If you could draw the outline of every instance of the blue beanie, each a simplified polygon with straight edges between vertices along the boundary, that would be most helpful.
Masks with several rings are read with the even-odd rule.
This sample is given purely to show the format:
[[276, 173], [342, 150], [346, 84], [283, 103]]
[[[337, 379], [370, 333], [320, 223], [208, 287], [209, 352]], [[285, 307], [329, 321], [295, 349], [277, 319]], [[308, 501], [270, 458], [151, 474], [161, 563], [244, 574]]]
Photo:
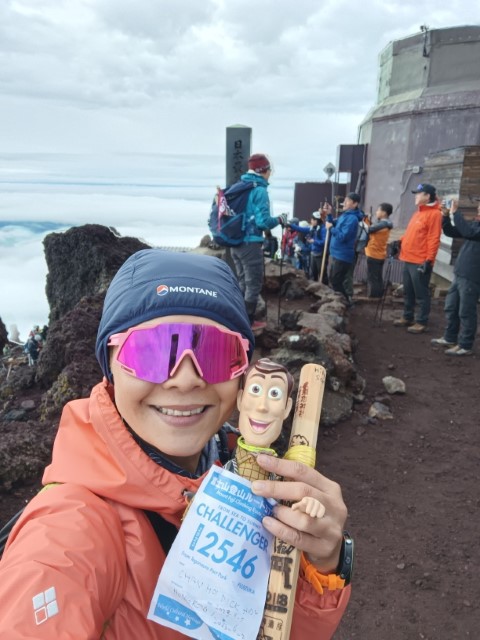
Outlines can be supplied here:
[[112, 381], [107, 343], [111, 335], [124, 331], [131, 327], [155, 318], [171, 315], [191, 315], [211, 319], [240, 334], [249, 341], [249, 361], [253, 357], [254, 339], [242, 294], [235, 276], [227, 264], [219, 258], [190, 253], [170, 252], [159, 249], [147, 249], [139, 251], [128, 258], [115, 275], [107, 291], [96, 340], [96, 355], [105, 376]]

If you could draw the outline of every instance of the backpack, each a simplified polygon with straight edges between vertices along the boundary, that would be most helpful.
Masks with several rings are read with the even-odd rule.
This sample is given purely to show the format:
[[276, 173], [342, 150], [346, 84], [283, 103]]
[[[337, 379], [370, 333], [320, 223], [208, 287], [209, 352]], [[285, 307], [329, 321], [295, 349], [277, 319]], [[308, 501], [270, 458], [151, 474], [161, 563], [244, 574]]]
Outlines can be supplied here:
[[365, 248], [368, 243], [369, 237], [369, 229], [367, 224], [362, 220], [358, 224], [356, 240], [355, 247], [355, 253], [363, 253]]
[[240, 245], [244, 241], [246, 224], [245, 213], [249, 197], [251, 190], [257, 186], [255, 182], [248, 182], [240, 180], [227, 188], [223, 190], [217, 186], [217, 193], [213, 201], [208, 222], [209, 229], [213, 240], [217, 245], [221, 246], [232, 247]]

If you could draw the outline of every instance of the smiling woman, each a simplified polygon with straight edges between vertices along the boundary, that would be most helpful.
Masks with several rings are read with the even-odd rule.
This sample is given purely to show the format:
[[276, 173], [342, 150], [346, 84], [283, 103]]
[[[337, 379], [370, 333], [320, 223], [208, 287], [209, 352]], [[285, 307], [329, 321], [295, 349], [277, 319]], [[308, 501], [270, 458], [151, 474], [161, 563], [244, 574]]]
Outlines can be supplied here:
[[[107, 291], [97, 336], [96, 355], [105, 377], [86, 398], [70, 402], [64, 408], [54, 445], [52, 460], [42, 477], [49, 490], [40, 492], [26, 507], [9, 536], [0, 567], [0, 636], [12, 639], [65, 637], [100, 638], [106, 628], [111, 639], [180, 640], [182, 636], [146, 618], [168, 548], [165, 532], [176, 535], [187, 505], [186, 496], [196, 492], [212, 465], [226, 464], [230, 456], [226, 435], [233, 430], [226, 422], [235, 406], [241, 378], [254, 350], [254, 340], [240, 288], [230, 268], [220, 259], [196, 254], [147, 249], [133, 254], [118, 270]], [[290, 508], [264, 521], [262, 525], [276, 535], [281, 527], [286, 541], [299, 540], [298, 549], [311, 552], [321, 568], [334, 569], [338, 563], [346, 509], [338, 488], [314, 471], [305, 479], [292, 461], [282, 461], [281, 473], [292, 479], [279, 490], [274, 482], [264, 488], [265, 496], [288, 500], [281, 490], [292, 492], [292, 501], [299, 501], [306, 492], [321, 496], [330, 516], [315, 521], [304, 513], [292, 523]], [[278, 432], [291, 406], [289, 378], [282, 369], [260, 366], [251, 370], [244, 397], [248, 400], [250, 438], [268, 439]], [[321, 597], [303, 583], [302, 607], [295, 613], [292, 640], [299, 640], [323, 628], [322, 640], [330, 638], [348, 602], [348, 591], [334, 591]], [[271, 455], [262, 463], [268, 475]]]
[[[238, 333], [228, 332], [220, 325], [205, 317], [199, 325], [197, 316], [170, 315], [156, 320], [152, 327], [151, 321], [136, 326], [133, 333], [126, 332], [127, 340], [111, 351], [111, 368], [117, 411], [140, 439], [156, 448], [166, 458], [193, 475], [197, 470], [201, 451], [231, 414], [241, 374], [248, 364], [248, 341]], [[149, 341], [137, 340], [125, 355], [128, 339], [150, 331], [158, 349]], [[241, 366], [238, 365], [237, 353], [243, 353]]]

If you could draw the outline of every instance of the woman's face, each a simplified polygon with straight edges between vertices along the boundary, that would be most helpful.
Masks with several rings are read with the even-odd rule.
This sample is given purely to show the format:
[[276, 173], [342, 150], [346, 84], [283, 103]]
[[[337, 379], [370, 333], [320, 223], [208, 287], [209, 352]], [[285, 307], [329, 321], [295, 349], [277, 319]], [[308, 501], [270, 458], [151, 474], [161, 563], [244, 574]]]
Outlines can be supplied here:
[[[205, 445], [229, 417], [235, 405], [240, 379], [235, 379], [211, 385], [201, 378], [191, 358], [186, 354], [172, 377], [160, 384], [143, 381], [125, 372], [114, 357], [119, 347], [112, 347], [110, 364], [114, 382], [114, 394], [117, 410], [133, 431], [144, 440], [157, 448], [168, 458], [180, 466], [192, 472], [196, 470], [200, 454]], [[159, 318], [137, 325], [140, 328], [167, 323], [192, 323], [225, 327], [211, 320], [194, 316], [177, 315]]]

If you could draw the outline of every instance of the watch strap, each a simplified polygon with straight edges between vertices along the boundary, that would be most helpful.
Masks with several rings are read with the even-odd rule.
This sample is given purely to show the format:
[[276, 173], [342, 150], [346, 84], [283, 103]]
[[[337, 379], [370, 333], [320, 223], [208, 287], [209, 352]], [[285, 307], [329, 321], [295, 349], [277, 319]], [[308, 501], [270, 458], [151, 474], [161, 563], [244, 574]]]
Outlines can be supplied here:
[[343, 589], [345, 585], [345, 581], [335, 574], [323, 574], [319, 572], [314, 565], [307, 560], [304, 553], [302, 551], [301, 558], [301, 568], [305, 578], [319, 594], [323, 594], [324, 589], [332, 590]]
[[301, 555], [301, 569], [305, 578], [314, 588], [319, 594], [323, 594], [325, 588], [330, 591], [342, 589], [350, 584], [353, 567], [353, 548], [354, 550], [353, 540], [347, 532], [344, 532], [339, 562], [336, 573], [328, 574], [323, 574], [308, 560], [303, 552]]

